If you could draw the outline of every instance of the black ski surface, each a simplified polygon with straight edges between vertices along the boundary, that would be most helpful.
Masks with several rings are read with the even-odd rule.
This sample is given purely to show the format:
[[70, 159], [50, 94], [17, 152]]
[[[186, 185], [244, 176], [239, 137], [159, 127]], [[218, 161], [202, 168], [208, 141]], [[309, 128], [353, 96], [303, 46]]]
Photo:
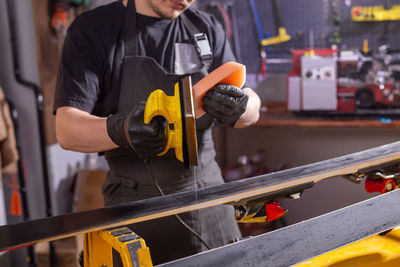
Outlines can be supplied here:
[[[400, 224], [400, 190], [396, 190], [328, 213], [323, 215], [263, 234], [245, 239], [241, 241], [210, 250], [160, 265], [157, 267], [198, 267], [219, 266], [240, 267], [244, 266], [261, 267], [268, 267], [291, 266], [348, 244], [391, 229]], [[347, 266], [353, 266], [358, 264], [347, 263]], [[344, 262], [339, 266], [346, 266]], [[327, 262], [324, 266], [330, 266]]]
[[313, 183], [332, 177], [354, 173], [360, 170], [377, 166], [391, 162], [400, 161], [400, 141], [390, 144], [351, 154], [273, 173], [263, 175], [188, 192], [183, 192], [99, 209], [57, 216], [10, 225], [0, 226], [0, 250], [11, 248], [32, 243], [54, 240], [82, 233], [114, 227], [148, 220], [189, 211], [227, 203], [237, 202], [241, 200], [267, 194], [275, 194], [280, 191]]

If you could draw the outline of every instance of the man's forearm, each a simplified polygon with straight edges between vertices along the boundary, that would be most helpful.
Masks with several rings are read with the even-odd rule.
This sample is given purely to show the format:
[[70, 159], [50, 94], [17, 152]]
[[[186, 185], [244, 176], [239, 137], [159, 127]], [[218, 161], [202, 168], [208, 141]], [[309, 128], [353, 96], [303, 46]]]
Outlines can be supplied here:
[[249, 97], [246, 110], [241, 116], [235, 125], [235, 128], [242, 128], [247, 127], [257, 122], [259, 118], [259, 112], [261, 104], [261, 102], [259, 96], [250, 88], [243, 88], [243, 90], [247, 93]]
[[107, 118], [96, 117], [88, 113], [72, 107], [62, 107], [57, 110], [56, 119], [56, 133], [58, 142], [64, 149], [87, 153], [105, 151], [119, 147], [110, 138], [107, 131], [106, 120]]

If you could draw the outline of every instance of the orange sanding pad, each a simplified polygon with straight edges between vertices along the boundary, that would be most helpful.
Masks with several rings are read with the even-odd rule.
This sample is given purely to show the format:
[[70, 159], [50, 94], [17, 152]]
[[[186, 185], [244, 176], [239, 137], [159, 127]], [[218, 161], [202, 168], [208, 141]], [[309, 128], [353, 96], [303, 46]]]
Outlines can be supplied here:
[[194, 109], [196, 118], [199, 118], [206, 113], [205, 112], [202, 107], [204, 102], [202, 100], [208, 90], [212, 89], [215, 85], [220, 84], [230, 84], [240, 88], [244, 85], [246, 77], [246, 70], [245, 66], [239, 63], [233, 62], [227, 62], [207, 75], [193, 86], [193, 91]]

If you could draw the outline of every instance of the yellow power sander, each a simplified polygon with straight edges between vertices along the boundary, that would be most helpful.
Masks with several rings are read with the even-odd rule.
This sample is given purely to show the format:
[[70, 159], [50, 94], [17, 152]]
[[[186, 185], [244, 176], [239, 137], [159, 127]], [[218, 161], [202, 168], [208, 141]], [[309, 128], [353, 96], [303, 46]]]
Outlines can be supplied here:
[[198, 156], [196, 132], [196, 124], [195, 120], [205, 114], [202, 108], [202, 99], [208, 90], [212, 89], [218, 83], [231, 84], [240, 88], [244, 85], [246, 72], [244, 65], [234, 62], [227, 62], [206, 76], [192, 87], [191, 76], [186, 76], [177, 82], [174, 87], [174, 96], [167, 96], [162, 90], [158, 89], [151, 93], [146, 102], [144, 117], [144, 123], [150, 123], [153, 117], [158, 116], [162, 116], [168, 121], [169, 127], [166, 128], [167, 143], [164, 151], [157, 155], [163, 156], [169, 149], [174, 148], [176, 158], [184, 163], [185, 168], [189, 168], [192, 165], [198, 165]]

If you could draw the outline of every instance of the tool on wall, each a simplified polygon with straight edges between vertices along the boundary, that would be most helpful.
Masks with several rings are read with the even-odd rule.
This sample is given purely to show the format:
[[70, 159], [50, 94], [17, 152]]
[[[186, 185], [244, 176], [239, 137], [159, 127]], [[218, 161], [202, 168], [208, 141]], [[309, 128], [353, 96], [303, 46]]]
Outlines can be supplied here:
[[69, 7], [72, 6], [76, 8], [81, 7], [81, 6], [85, 8], [89, 5], [89, 0], [52, 0], [51, 5], [51, 25], [54, 30], [61, 33], [64, 37], [65, 36], [67, 27], [68, 27], [68, 17]]
[[233, 2], [226, 5], [228, 5], [228, 9], [231, 22], [232, 32], [232, 39], [233, 49], [238, 62], [242, 62], [241, 59], [240, 40], [239, 32], [238, 27], [238, 20], [237, 18], [235, 5]]
[[379, 21], [393, 21], [400, 20], [400, 5], [390, 5], [390, 1], [386, 0], [385, 5], [379, 6], [356, 6], [351, 9], [351, 20], [358, 22], [365, 22], [370, 21], [368, 22]]
[[331, 0], [333, 1], [329, 1], [329, 20], [332, 28], [330, 33], [329, 34], [329, 43], [331, 46], [334, 45], [339, 45], [341, 42], [341, 28], [340, 26], [341, 22], [340, 9], [341, 1], [339, 0]]
[[69, 7], [69, 0], [56, 0], [52, 2], [52, 4], [51, 25], [54, 30], [58, 32], [61, 32], [64, 36], [66, 33], [67, 23], [67, 19]]
[[263, 40], [261, 41], [261, 45], [263, 46], [267, 46], [285, 42], [289, 41], [291, 39], [290, 35], [288, 35], [285, 27], [283, 27], [282, 19], [281, 14], [280, 0], [271, 0], [272, 10], [274, 17], [275, 28], [277, 29], [277, 35]]
[[381, 36], [376, 41], [381, 45], [387, 44], [389, 42], [388, 35], [390, 33], [389, 26], [390, 21], [396, 21], [400, 20], [400, 5], [391, 5], [391, 0], [385, 0], [384, 3], [386, 4], [379, 6], [356, 6], [351, 9], [351, 20], [355, 22], [378, 22], [382, 25]]
[[257, 30], [259, 40], [261, 61], [260, 72], [263, 77], [266, 74], [267, 54], [269, 50], [269, 46], [289, 41], [292, 38], [288, 35], [285, 27], [283, 27], [281, 15], [280, 0], [271, 0], [271, 4], [272, 12], [274, 15], [274, 21], [275, 27], [277, 31], [276, 35], [271, 37], [269, 34], [264, 32], [262, 28], [261, 21], [257, 9], [256, 5], [255, 0], [249, 0], [253, 15], [253, 17]]
[[262, 46], [261, 43], [264, 39], [269, 37], [269, 33], [264, 33], [258, 13], [256, 5], [255, 0], [249, 0], [251, 6], [254, 22], [257, 30], [260, 47], [259, 46], [260, 52], [261, 63], [260, 68], [260, 72], [262, 76], [265, 76], [266, 72], [266, 56], [269, 49], [269, 46]]

